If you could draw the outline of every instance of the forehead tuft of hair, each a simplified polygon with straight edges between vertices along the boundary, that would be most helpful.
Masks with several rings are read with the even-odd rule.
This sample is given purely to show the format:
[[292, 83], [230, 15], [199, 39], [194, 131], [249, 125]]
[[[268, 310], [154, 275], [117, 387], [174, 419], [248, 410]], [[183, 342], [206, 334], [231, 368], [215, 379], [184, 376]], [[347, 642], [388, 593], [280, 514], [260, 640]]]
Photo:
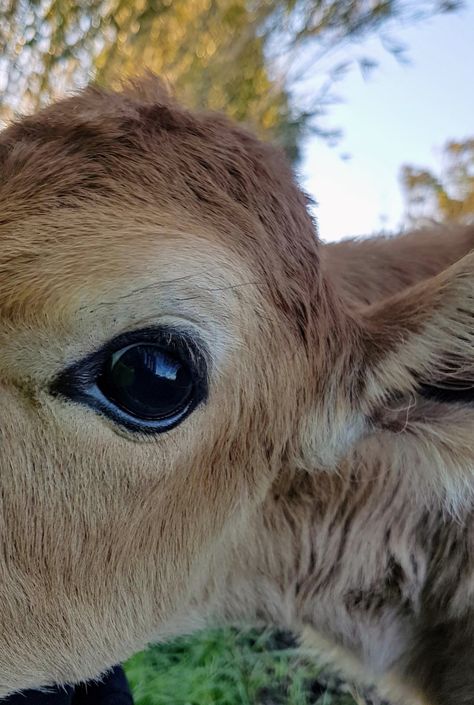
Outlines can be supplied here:
[[156, 103], [164, 105], [168, 104], [177, 104], [170, 85], [167, 81], [148, 70], [140, 77], [130, 79], [122, 83], [122, 95], [127, 96], [133, 99], [146, 103]]
[[99, 149], [114, 141], [137, 136], [141, 128], [145, 128], [151, 108], [156, 121], [155, 127], [167, 128], [171, 124], [170, 115], [179, 116], [183, 111], [174, 99], [163, 81], [148, 74], [143, 80], [134, 80], [125, 84], [120, 92], [109, 91], [95, 86], [90, 86], [78, 93], [54, 104], [33, 115], [24, 117], [16, 121], [0, 134], [0, 146], [4, 158], [10, 152], [15, 150], [16, 143], [34, 143], [38, 141], [53, 143], [62, 143], [64, 149], [73, 145], [77, 151], [95, 146], [97, 150], [97, 158], [104, 156], [104, 152]]
[[[183, 197], [191, 192], [202, 200], [219, 200], [224, 193], [247, 206], [258, 206], [266, 196], [272, 208], [282, 213], [282, 200], [296, 201], [305, 208], [306, 199], [295, 186], [289, 166], [280, 150], [258, 139], [220, 114], [190, 112], [176, 101], [164, 82], [149, 73], [144, 79], [131, 81], [118, 93], [92, 86], [35, 114], [16, 121], [0, 134], [0, 204], [19, 187], [20, 193], [28, 183], [28, 192], [40, 191], [43, 197], [37, 205], [40, 209], [45, 203], [45, 191], [49, 188], [50, 206], [71, 204], [71, 197], [81, 196], [84, 190], [96, 197], [103, 193], [108, 196], [120, 183], [119, 191], [124, 192], [124, 185], [157, 178], [165, 191], [174, 183], [183, 187]], [[288, 212], [281, 223], [287, 220]]]

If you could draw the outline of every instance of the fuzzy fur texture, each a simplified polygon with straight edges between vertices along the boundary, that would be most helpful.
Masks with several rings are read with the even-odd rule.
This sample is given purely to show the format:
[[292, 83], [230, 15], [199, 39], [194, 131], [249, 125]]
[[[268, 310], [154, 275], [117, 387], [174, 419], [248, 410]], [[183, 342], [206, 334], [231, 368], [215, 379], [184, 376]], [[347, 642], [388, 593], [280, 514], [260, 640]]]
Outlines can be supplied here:
[[[357, 662], [371, 676], [401, 684], [399, 692], [432, 705], [461, 705], [474, 702], [473, 527], [474, 451], [474, 258], [474, 230], [450, 229], [327, 246], [318, 242], [306, 202], [281, 154], [218, 115], [192, 114], [176, 103], [159, 81], [150, 78], [117, 94], [90, 89], [9, 127], [0, 136], [0, 696], [17, 689], [90, 679], [152, 641], [212, 622], [264, 621], [311, 633]], [[154, 436], [132, 435], [85, 406], [51, 394], [51, 384], [60, 372], [122, 332], [170, 324], [199, 339], [211, 356], [208, 400], [172, 432]]]

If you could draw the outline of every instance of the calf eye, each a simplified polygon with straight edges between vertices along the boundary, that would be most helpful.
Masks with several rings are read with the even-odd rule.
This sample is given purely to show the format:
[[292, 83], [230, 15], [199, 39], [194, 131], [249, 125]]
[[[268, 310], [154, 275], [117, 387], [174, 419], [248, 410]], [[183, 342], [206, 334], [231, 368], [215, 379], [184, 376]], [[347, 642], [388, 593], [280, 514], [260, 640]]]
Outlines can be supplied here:
[[130, 430], [152, 433], [164, 432], [176, 426], [188, 416], [207, 394], [207, 380], [205, 359], [196, 345], [182, 334], [166, 330], [147, 330], [124, 335], [112, 341], [99, 351], [72, 365], [59, 375], [50, 387], [52, 393], [89, 406]]
[[187, 364], [171, 353], [157, 345], [136, 343], [115, 352], [107, 359], [102, 372], [97, 381], [98, 388], [109, 401], [125, 412], [139, 419], [168, 423], [185, 414], [192, 400], [194, 386], [191, 370]]

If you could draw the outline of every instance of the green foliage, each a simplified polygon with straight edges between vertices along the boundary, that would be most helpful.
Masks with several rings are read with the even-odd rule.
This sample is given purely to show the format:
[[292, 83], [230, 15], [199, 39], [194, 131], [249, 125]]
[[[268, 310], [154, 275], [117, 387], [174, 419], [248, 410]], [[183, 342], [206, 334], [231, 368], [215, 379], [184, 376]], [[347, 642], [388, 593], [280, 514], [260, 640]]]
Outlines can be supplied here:
[[294, 648], [282, 648], [271, 633], [241, 632], [228, 629], [203, 632], [190, 638], [181, 638], [166, 645], [154, 647], [133, 657], [126, 665], [126, 671], [138, 705], [356, 705], [349, 693], [335, 693], [325, 689], [317, 693], [314, 685], [321, 671], [317, 666], [301, 657]]
[[426, 169], [406, 165], [401, 168], [401, 180], [407, 203], [407, 217], [410, 222], [421, 223], [428, 221], [448, 222], [464, 224], [474, 223], [474, 137], [460, 141], [450, 141], [445, 144], [442, 151], [443, 165], [438, 174]]
[[[249, 122], [261, 135], [279, 139], [293, 158], [297, 158], [300, 139], [310, 128], [322, 131], [318, 119], [329, 100], [328, 87], [348, 64], [335, 54], [350, 42], [355, 48], [361, 39], [375, 33], [381, 33], [390, 51], [400, 54], [401, 48], [389, 37], [395, 21], [418, 21], [436, 12], [457, 10], [463, 0], [269, 0], [0, 0], [0, 91], [3, 85], [0, 109], [5, 117], [16, 111], [29, 111], [58, 95], [95, 77], [98, 83], [111, 85], [120, 77], [140, 74], [146, 67], [168, 77], [182, 97], [192, 106], [223, 110], [236, 120]], [[329, 74], [329, 84], [321, 81], [315, 68], [323, 57]], [[356, 57], [363, 73], [374, 66], [370, 57]], [[327, 63], [328, 54], [334, 56], [334, 61]]]

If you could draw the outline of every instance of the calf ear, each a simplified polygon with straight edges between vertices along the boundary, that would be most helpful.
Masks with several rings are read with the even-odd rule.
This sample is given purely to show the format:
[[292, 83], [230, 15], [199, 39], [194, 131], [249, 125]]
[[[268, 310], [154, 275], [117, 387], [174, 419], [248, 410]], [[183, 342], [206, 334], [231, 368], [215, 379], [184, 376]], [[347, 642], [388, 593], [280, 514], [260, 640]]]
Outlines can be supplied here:
[[[302, 427], [301, 458], [305, 468], [334, 469], [354, 450], [379, 458], [382, 451], [392, 466], [398, 465], [402, 473], [415, 471], [414, 487], [426, 497], [438, 496], [451, 512], [474, 501], [474, 251], [440, 274], [379, 303], [340, 316], [327, 340], [331, 345], [324, 357], [328, 364], [315, 397], [314, 413]], [[346, 328], [336, 328], [339, 319]]]
[[379, 410], [390, 401], [399, 398], [407, 398], [410, 394], [450, 404], [474, 404], [474, 251], [438, 275], [376, 305], [371, 306], [361, 312], [362, 348], [365, 361], [361, 394], [361, 409], [366, 417], [376, 422]]
[[[432, 505], [433, 498], [439, 499], [447, 512], [454, 513], [473, 506], [474, 496], [474, 251], [440, 274], [376, 305], [371, 306], [360, 312], [359, 365], [359, 379], [352, 378], [352, 398], [356, 400], [359, 416], [359, 438], [374, 435], [375, 453], [385, 452], [392, 468], [398, 467], [402, 476], [414, 472], [413, 489]], [[370, 439], [364, 451], [370, 454], [372, 446]]]

